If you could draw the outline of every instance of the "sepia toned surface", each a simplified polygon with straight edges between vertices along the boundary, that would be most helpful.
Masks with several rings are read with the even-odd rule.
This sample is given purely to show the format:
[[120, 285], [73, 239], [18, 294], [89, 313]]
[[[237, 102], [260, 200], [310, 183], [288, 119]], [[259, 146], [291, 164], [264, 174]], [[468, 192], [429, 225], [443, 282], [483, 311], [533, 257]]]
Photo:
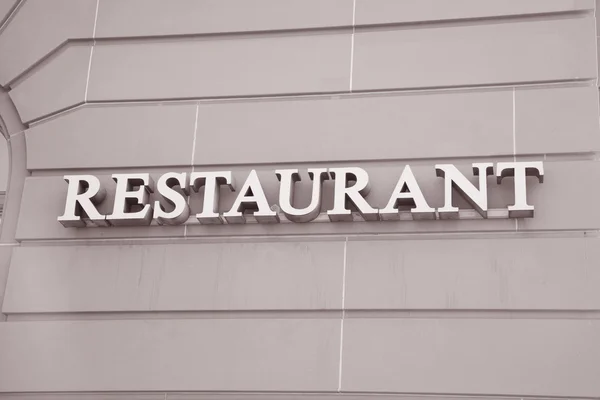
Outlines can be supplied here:
[[[7, 140], [7, 157], [0, 170], [8, 177], [0, 237], [0, 399], [298, 399], [445, 399], [600, 398], [600, 245], [600, 161], [596, 3], [592, 0], [181, 0], [0, 0], [0, 129]], [[111, 174], [147, 172], [156, 180], [164, 172], [230, 171], [239, 185], [255, 169], [270, 205], [278, 204], [279, 186], [274, 169], [298, 168], [303, 179], [296, 185], [297, 202], [307, 204], [311, 192], [306, 168], [356, 166], [367, 170], [372, 186], [368, 201], [375, 207], [385, 207], [404, 167], [409, 164], [430, 206], [444, 205], [443, 180], [435, 175], [435, 164], [453, 164], [473, 182], [472, 162], [544, 161], [544, 183], [528, 178], [527, 200], [536, 207], [534, 218], [284, 224], [204, 225], [89, 228], [64, 228], [56, 219], [64, 211], [67, 185], [63, 175], [92, 173], [109, 191], [99, 210], [109, 214], [115, 194]], [[504, 209], [514, 201], [513, 179], [487, 180], [490, 209]], [[323, 211], [333, 206], [333, 181], [323, 185]], [[228, 211], [237, 195], [223, 190], [218, 211]], [[203, 209], [202, 193], [191, 193], [189, 204], [193, 215]], [[455, 195], [455, 206], [472, 208]]]

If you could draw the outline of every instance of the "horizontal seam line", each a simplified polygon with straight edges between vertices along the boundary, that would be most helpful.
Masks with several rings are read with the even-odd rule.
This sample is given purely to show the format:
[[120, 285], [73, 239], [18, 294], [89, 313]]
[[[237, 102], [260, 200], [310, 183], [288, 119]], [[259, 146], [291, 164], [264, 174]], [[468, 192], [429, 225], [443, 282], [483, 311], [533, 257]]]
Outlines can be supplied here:
[[[39, 396], [46, 394], [56, 395], [57, 394], [64, 394], [70, 398], [79, 394], [125, 395], [138, 394], [152, 394], [156, 393], [179, 394], [181, 393], [212, 396], [219, 395], [223, 396], [244, 394], [255, 395], [259, 394], [272, 396], [283, 394], [296, 394], [305, 396], [309, 400], [311, 396], [316, 396], [323, 395], [332, 397], [344, 397], [348, 395], [366, 395], [376, 397], [384, 397], [392, 395], [397, 396], [412, 396], [434, 399], [438, 397], [448, 398], [453, 397], [457, 400], [461, 398], [472, 398], [475, 400], [481, 400], [482, 397], [493, 399], [533, 399], [537, 400], [556, 399], [579, 400], [597, 400], [598, 397], [535, 395], [503, 394], [468, 393], [469, 394], [446, 392], [397, 392], [349, 391], [345, 390], [341, 392], [332, 389], [331, 391], [317, 391], [313, 390], [301, 391], [290, 391], [274, 390], [270, 391], [226, 390], [187, 390], [183, 391], [171, 390], [143, 391], [73, 391], [69, 392], [59, 391], [17, 392], [4, 392], [0, 393], [0, 399], [5, 395], [12, 395], [17, 394], [22, 396], [29, 395]], [[28, 399], [24, 396], [24, 400]]]
[[451, 310], [433, 311], [424, 310], [420, 311], [392, 311], [386, 312], [366, 310], [360, 313], [351, 310], [334, 309], [325, 311], [309, 310], [282, 310], [214, 311], [161, 311], [85, 311], [13, 312], [2, 310], [3, 314], [8, 317], [8, 322], [79, 321], [108, 321], [117, 320], [121, 321], [154, 320], [160, 321], [169, 320], [228, 320], [233, 319], [242, 320], [301, 319], [332, 320], [341, 319], [344, 311], [346, 320], [469, 320], [500, 320], [573, 321], [600, 321], [600, 310], [562, 311], [554, 311], [550, 312], [543, 310], [528, 311], [512, 310], [493, 312], [476, 310], [466, 311], [462, 313]]
[[[500, 153], [487, 155], [470, 155], [411, 158], [382, 158], [378, 159], [368, 158], [324, 161], [320, 160], [308, 160], [288, 161], [229, 163], [195, 163], [192, 167], [209, 169], [224, 168], [229, 170], [265, 168], [294, 165], [299, 167], [306, 166], [316, 167], [324, 165], [331, 166], [341, 166], [351, 163], [355, 164], [370, 165], [394, 163], [421, 165], [451, 161], [457, 164], [468, 164], [473, 161], [488, 160], [496, 160], [500, 162], [505, 159], [512, 161], [513, 155], [508, 153]], [[42, 168], [28, 167], [32, 178], [41, 178], [62, 175], [66, 172], [83, 171], [109, 175], [119, 171], [154, 172], [165, 170], [180, 170], [184, 172], [193, 168], [188, 164], [167, 164], [163, 165], [114, 166], [100, 167], [95, 166], [79, 167], [68, 166], [57, 168]], [[574, 162], [583, 161], [596, 162], [600, 160], [595, 160], [595, 156], [600, 154], [600, 151], [590, 151], [559, 153], [528, 153], [518, 154], [519, 157], [529, 158], [534, 157], [545, 157], [544, 163], [563, 162]]]
[[414, 314], [437, 314], [442, 313], [453, 314], [476, 313], [499, 314], [530, 314], [535, 313], [548, 315], [553, 314], [600, 314], [600, 308], [591, 308], [587, 309], [581, 308], [550, 309], [524, 308], [513, 309], [507, 308], [413, 308], [342, 308], [312, 309], [308, 308], [274, 309], [267, 308], [247, 309], [153, 309], [143, 310], [139, 309], [123, 310], [85, 310], [63, 311], [18, 311], [10, 312], [11, 315], [53, 315], [57, 316], [64, 315], [92, 315], [113, 314], [117, 315], [138, 314], [142, 315], [149, 314], [180, 314], [217, 315], [240, 314], [271, 314], [275, 313], [304, 314], [339, 314], [342, 310], [359, 316], [367, 313], [397, 315], [416, 313]]
[[515, 231], [511, 229], [506, 230], [449, 232], [445, 231], [423, 232], [363, 233], [353, 234], [343, 233], [299, 234], [247, 235], [234, 235], [230, 233], [226, 235], [201, 235], [184, 237], [182, 232], [180, 236], [166, 235], [162, 237], [129, 237], [72, 239], [18, 239], [21, 246], [30, 246], [44, 244], [48, 245], [101, 243], [160, 242], [159, 244], [169, 244], [167, 242], [179, 242], [183, 243], [200, 242], [204, 240], [221, 240], [225, 238], [244, 241], [248, 239], [254, 240], [273, 239], [303, 239], [338, 238], [346, 237], [351, 238], [395, 238], [399, 240], [418, 240], [432, 236], [437, 237], [442, 236], [446, 239], [454, 237], [487, 238], [495, 236], [527, 238], [533, 235], [542, 235], [542, 237], [556, 235], [583, 235], [580, 237], [598, 237], [586, 234], [598, 235], [599, 229], [585, 229], [575, 230], [571, 229], [559, 230], [545, 230]]
[[250, 95], [215, 96], [181, 97], [154, 98], [148, 99], [100, 100], [89, 100], [85, 102], [81, 101], [74, 104], [46, 114], [28, 120], [26, 125], [31, 126], [40, 124], [52, 119], [57, 116], [87, 105], [117, 105], [139, 104], [143, 105], [188, 103], [221, 104], [227, 103], [278, 100], [326, 99], [331, 97], [350, 98], [360, 98], [370, 95], [388, 95], [408, 93], [419, 93], [472, 92], [488, 89], [497, 90], [512, 88], [528, 88], [559, 87], [571, 85], [584, 86], [588, 83], [595, 83], [595, 78], [571, 78], [541, 81], [528, 81], [487, 84], [460, 85], [379, 89], [355, 89], [351, 92], [346, 90], [340, 91], [308, 92], [282, 93]]

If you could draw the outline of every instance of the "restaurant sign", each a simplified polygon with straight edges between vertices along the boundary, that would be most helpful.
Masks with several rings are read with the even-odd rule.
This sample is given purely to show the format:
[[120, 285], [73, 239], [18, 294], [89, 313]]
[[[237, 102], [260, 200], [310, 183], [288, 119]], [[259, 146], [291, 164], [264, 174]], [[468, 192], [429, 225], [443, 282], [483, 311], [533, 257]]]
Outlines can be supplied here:
[[[64, 213], [57, 220], [66, 227], [120, 226], [129, 225], [178, 225], [186, 223], [214, 224], [274, 223], [289, 222], [304, 223], [314, 221], [367, 221], [457, 219], [468, 218], [530, 218], [534, 216], [534, 207], [527, 202], [527, 177], [535, 177], [542, 184], [544, 175], [542, 162], [500, 162], [495, 164], [485, 162], [472, 164], [473, 174], [478, 182], [477, 186], [452, 164], [435, 165], [435, 175], [443, 179], [444, 205], [438, 208], [431, 208], [422, 192], [410, 166], [405, 166], [394, 188], [390, 188], [389, 200], [384, 208], [375, 208], [367, 202], [370, 186], [368, 172], [358, 167], [312, 168], [307, 169], [312, 188], [309, 205], [299, 208], [294, 205], [294, 188], [300, 180], [299, 169], [280, 169], [273, 171], [279, 182], [279, 204], [269, 204], [256, 170], [251, 170], [243, 184], [239, 187], [234, 181], [231, 171], [186, 172], [169, 172], [160, 176], [156, 182], [146, 173], [113, 174], [112, 178], [116, 183], [111, 214], [99, 213], [97, 206], [105, 200], [108, 194], [98, 178], [92, 175], [67, 175], [63, 177], [68, 184]], [[488, 210], [488, 176], [495, 176], [498, 185], [507, 177], [513, 177], [514, 202], [503, 209]], [[231, 209], [223, 213], [219, 212], [219, 197], [221, 190], [229, 190], [237, 193]], [[333, 180], [333, 207], [322, 211], [323, 184], [325, 180]], [[193, 192], [203, 192], [203, 206], [201, 212], [191, 216], [188, 196]], [[472, 210], [461, 210], [453, 204], [453, 193], [460, 195], [472, 206]], [[150, 194], [156, 191], [159, 199], [151, 203]]]

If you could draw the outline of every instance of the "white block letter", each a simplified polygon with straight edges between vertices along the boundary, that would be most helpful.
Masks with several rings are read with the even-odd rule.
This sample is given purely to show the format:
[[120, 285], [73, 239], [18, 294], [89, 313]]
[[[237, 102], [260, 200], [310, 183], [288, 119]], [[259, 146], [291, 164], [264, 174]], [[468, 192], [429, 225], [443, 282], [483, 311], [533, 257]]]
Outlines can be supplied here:
[[223, 224], [222, 217], [218, 214], [219, 208], [220, 186], [227, 185], [231, 191], [235, 191], [234, 182], [231, 171], [218, 171], [214, 172], [195, 172], [191, 174], [191, 187], [197, 193], [203, 185], [204, 189], [203, 208], [201, 213], [195, 215], [201, 224]]
[[411, 210], [412, 219], [435, 219], [435, 209], [430, 207], [426, 201], [420, 188], [409, 165], [406, 165], [402, 173], [390, 199], [386, 207], [379, 211], [382, 220], [395, 220], [399, 219], [399, 212], [398, 207], [409, 207]]
[[229, 211], [223, 214], [228, 223], [245, 223], [245, 219], [243, 212], [247, 210], [255, 212], [253, 214], [258, 222], [279, 222], [279, 218], [276, 212], [271, 210], [262, 187], [255, 170], [251, 170], [249, 175], [239, 193], [233, 205]]
[[[378, 220], [378, 210], [370, 206], [364, 197], [368, 195], [370, 189], [368, 173], [363, 169], [356, 167], [350, 167], [346, 168], [329, 168], [330, 174], [335, 181], [334, 188], [334, 208], [326, 212], [332, 222], [339, 221], [352, 221], [353, 219], [351, 210], [346, 208], [346, 202], [347, 200], [353, 204], [361, 215], [366, 221], [374, 221]], [[352, 186], [348, 187], [348, 182], [355, 182]]]
[[488, 205], [487, 204], [487, 175], [493, 175], [493, 163], [473, 163], [473, 175], [479, 176], [479, 190], [452, 164], [443, 164], [435, 166], [437, 176], [445, 178], [445, 203], [444, 207], [438, 209], [440, 219], [451, 219], [458, 218], [459, 208], [453, 206], [452, 199], [453, 187], [483, 218], [487, 218]]
[[58, 217], [58, 221], [65, 227], [86, 227], [85, 220], [88, 220], [97, 224], [106, 226], [105, 216], [100, 214], [94, 205], [101, 203], [106, 196], [106, 190], [100, 186], [100, 182], [97, 177], [90, 175], [67, 175], [63, 177], [68, 184], [67, 195], [64, 214]]
[[508, 207], [510, 218], [530, 218], [534, 216], [534, 206], [527, 204], [527, 198], [526, 177], [531, 176], [536, 177], [540, 183], [543, 183], [544, 175], [543, 162], [502, 162], [497, 164], [497, 183], [500, 184], [503, 178], [513, 176], [514, 180], [515, 201], [514, 205]]
[[[113, 174], [112, 177], [116, 184], [116, 188], [113, 213], [106, 218], [115, 226], [122, 225], [148, 225], [152, 222], [153, 209], [149, 203], [149, 194], [153, 192], [152, 188], [154, 184], [148, 173], [143, 173], [139, 174]], [[139, 211], [133, 211], [132, 208], [141, 208]]]
[[[154, 206], [154, 217], [160, 225], [178, 225], [184, 223], [188, 219], [190, 211], [187, 203], [187, 199], [184, 195], [187, 187], [187, 173], [176, 173], [170, 172], [161, 176], [157, 182], [157, 190], [163, 197], [168, 204], [174, 207], [172, 211], [165, 212], [159, 200], [155, 201]], [[174, 189], [174, 187], [179, 187], [179, 189]]]
[[313, 182], [311, 199], [310, 203], [307, 207], [300, 209], [296, 208], [292, 205], [294, 196], [294, 190], [295, 182], [302, 181], [297, 169], [287, 169], [275, 171], [277, 177], [280, 182], [279, 205], [283, 213], [290, 221], [297, 222], [309, 222], [315, 219], [320, 213], [322, 197], [322, 182], [330, 178], [326, 168], [307, 169], [310, 178]]

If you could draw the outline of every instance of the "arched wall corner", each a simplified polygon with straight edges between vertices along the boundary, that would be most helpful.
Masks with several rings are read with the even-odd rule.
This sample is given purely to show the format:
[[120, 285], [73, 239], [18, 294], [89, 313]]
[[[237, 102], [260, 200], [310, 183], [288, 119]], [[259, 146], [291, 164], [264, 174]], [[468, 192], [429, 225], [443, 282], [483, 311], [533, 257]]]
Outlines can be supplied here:
[[[24, 132], [27, 127], [22, 123], [18, 112], [9, 94], [4, 88], [0, 87], [0, 131], [7, 141], [9, 160], [9, 173], [8, 182], [0, 232], [0, 311], [3, 302], [13, 247], [18, 244], [15, 237], [25, 178], [30, 174], [26, 167], [26, 141]], [[5, 321], [5, 316], [0, 313], [0, 322]]]
[[8, 142], [9, 164], [9, 175], [6, 199], [0, 231], [0, 243], [15, 243], [15, 235], [19, 211], [25, 178], [29, 175], [26, 166], [26, 141], [24, 132], [27, 127], [22, 123], [18, 112], [6, 89], [0, 88], [0, 129]]

